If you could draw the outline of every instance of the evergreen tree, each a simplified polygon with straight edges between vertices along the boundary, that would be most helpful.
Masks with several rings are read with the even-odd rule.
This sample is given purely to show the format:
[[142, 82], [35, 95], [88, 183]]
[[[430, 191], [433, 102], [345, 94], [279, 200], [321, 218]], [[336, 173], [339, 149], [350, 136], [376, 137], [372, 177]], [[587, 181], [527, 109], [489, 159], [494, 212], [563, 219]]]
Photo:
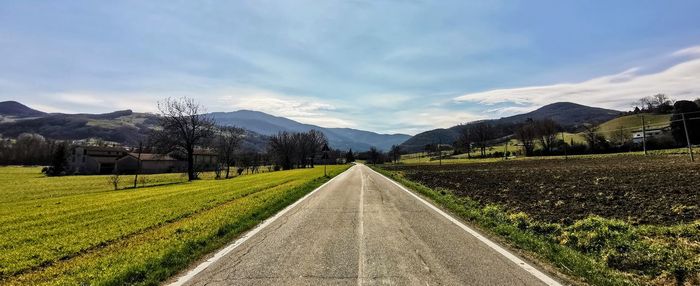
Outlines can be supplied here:
[[355, 159], [352, 149], [350, 149], [346, 154], [346, 163], [350, 163], [355, 161]]
[[47, 172], [47, 175], [53, 176], [57, 176], [64, 175], [67, 170], [68, 166], [67, 157], [68, 153], [67, 152], [67, 145], [64, 141], [57, 146], [57, 147], [53, 154], [51, 162], [51, 166]]

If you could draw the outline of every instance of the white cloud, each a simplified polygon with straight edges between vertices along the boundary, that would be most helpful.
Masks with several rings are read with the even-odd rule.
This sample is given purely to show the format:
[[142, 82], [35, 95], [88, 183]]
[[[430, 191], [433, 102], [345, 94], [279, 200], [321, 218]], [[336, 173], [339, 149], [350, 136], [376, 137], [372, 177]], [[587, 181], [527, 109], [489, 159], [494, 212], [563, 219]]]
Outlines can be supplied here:
[[109, 100], [109, 96], [98, 96], [90, 94], [76, 93], [60, 93], [55, 95], [56, 98], [67, 103], [73, 104], [93, 106], [103, 106], [107, 105], [107, 101]]
[[363, 106], [365, 106], [377, 109], [397, 109], [401, 106], [408, 103], [417, 97], [414, 95], [399, 93], [371, 93], [373, 94], [359, 95], [354, 96], [355, 101], [362, 103]]
[[538, 108], [537, 106], [510, 106], [506, 107], [502, 107], [485, 110], [484, 113], [489, 114], [494, 114], [498, 116], [491, 116], [492, 118], [499, 117], [503, 117], [518, 114], [526, 113], [534, 110]]
[[[634, 101], [642, 97], [659, 93], [663, 93], [675, 99], [693, 99], [700, 96], [700, 59], [693, 59], [675, 65], [665, 70], [649, 74], [640, 74], [638, 69], [630, 69], [618, 74], [604, 76], [577, 83], [564, 83], [548, 85], [494, 90], [467, 94], [454, 98], [458, 102], [474, 102], [487, 105], [502, 103], [515, 104], [524, 107], [537, 107], [556, 102], [567, 101], [594, 106], [624, 110], [629, 109]], [[684, 50], [700, 50], [700, 46]]]
[[688, 56], [692, 57], [696, 56], [700, 56], [700, 46], [694, 46], [692, 47], [691, 47], [679, 50], [673, 53], [672, 52], [672, 56]]
[[[157, 112], [157, 101], [168, 97], [168, 96], [156, 93], [118, 92], [92, 91], [65, 91], [63, 92], [45, 94], [40, 97], [34, 97], [23, 102], [29, 105], [40, 107], [42, 111], [52, 112], [73, 113], [87, 113], [110, 112], [117, 110], [131, 109], [140, 112]], [[48, 98], [48, 100], [36, 101], [44, 98]], [[169, 96], [177, 96], [171, 93]]]
[[260, 111], [277, 116], [286, 117], [304, 123], [318, 125], [324, 127], [354, 127], [354, 123], [330, 114], [339, 115], [335, 112], [336, 106], [330, 103], [324, 102], [316, 98], [296, 97], [289, 96], [266, 90], [251, 88], [237, 88], [227, 90], [220, 93], [219, 99], [226, 105], [227, 110], [246, 109]]

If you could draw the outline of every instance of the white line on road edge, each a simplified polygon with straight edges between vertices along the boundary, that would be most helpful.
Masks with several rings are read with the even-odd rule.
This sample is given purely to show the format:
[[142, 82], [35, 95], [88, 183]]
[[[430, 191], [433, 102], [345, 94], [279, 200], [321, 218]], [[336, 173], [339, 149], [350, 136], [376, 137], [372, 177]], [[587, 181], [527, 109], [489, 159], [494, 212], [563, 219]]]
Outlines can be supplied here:
[[490, 240], [471, 228], [465, 225], [465, 224], [451, 216], [406, 188], [397, 182], [368, 167], [372, 171], [388, 180], [398, 187], [429, 207], [449, 220], [488, 246], [513, 262], [520, 267], [546, 284], [552, 286], [561, 286], [561, 284], [547, 275], [543, 273], [521, 259]]
[[356, 166], [352, 166], [341, 174], [337, 175], [311, 192], [287, 207], [272, 217], [264, 221], [253, 229], [242, 236], [234, 242], [216, 253], [214, 256], [203, 262], [173, 283], [169, 284], [169, 286], [180, 286], [185, 284], [195, 276], [217, 261], [231, 252], [263, 229], [271, 224], [286, 213], [299, 204], [337, 178], [347, 174], [348, 170]]

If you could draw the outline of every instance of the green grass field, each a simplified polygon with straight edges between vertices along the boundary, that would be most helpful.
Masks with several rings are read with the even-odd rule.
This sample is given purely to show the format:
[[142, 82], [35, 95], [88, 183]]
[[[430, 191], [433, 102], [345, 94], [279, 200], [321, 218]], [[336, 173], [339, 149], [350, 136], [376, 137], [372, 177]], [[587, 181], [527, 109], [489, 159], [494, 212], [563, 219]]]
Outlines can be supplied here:
[[[622, 116], [608, 121], [599, 125], [599, 132], [607, 138], [611, 137], [615, 132], [619, 132], [621, 127], [625, 134], [630, 135], [633, 131], [641, 129], [642, 124], [640, 115], [628, 115], [626, 116]], [[668, 126], [671, 116], [670, 114], [644, 114], [645, 122], [648, 128], [656, 128]]]
[[[36, 167], [0, 167], [0, 284], [17, 285], [72, 285], [89, 284], [93, 285], [156, 284], [183, 269], [199, 257], [227, 243], [243, 232], [304, 195], [327, 180], [323, 175], [323, 167], [247, 175], [227, 180], [205, 179], [188, 183], [180, 174], [148, 175], [147, 180], [150, 186], [114, 191], [105, 176], [44, 177]], [[332, 177], [345, 170], [349, 166], [327, 166]], [[130, 185], [133, 176], [123, 176], [122, 187]]]

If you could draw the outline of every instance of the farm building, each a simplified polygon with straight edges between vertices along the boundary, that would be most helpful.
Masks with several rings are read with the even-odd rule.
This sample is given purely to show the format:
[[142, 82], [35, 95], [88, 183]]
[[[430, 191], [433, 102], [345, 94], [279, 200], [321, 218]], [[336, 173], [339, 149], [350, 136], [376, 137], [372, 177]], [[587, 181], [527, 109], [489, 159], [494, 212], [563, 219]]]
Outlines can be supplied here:
[[671, 134], [670, 130], [671, 131], [670, 127], [664, 127], [662, 128], [648, 129], [644, 132], [641, 130], [634, 131], [632, 135], [632, 142], [636, 144], [642, 144], [644, 137], [645, 132], [646, 134], [646, 140], [657, 139], [663, 139], [670, 138]]
[[208, 150], [195, 150], [194, 155], [194, 165], [199, 169], [205, 171], [210, 171], [214, 170], [218, 162], [218, 156], [215, 152]]
[[[141, 163], [140, 173], [150, 174], [159, 173], [184, 172], [187, 167], [187, 162], [180, 156], [165, 154], [142, 153], [139, 158], [139, 153], [129, 153], [126, 149], [117, 147], [77, 146], [70, 149], [68, 162], [73, 173], [80, 174], [112, 174], [116, 170], [121, 173], [135, 173], [138, 168], [139, 159]], [[203, 171], [209, 171], [214, 170], [218, 162], [218, 155], [214, 152], [207, 150], [196, 150], [194, 156], [194, 163], [197, 169]]]
[[133, 153], [128, 153], [127, 155], [117, 160], [117, 168], [120, 173], [136, 173], [139, 167], [139, 160], [141, 165], [140, 173], [146, 174], [163, 173], [180, 172], [186, 170], [186, 162], [178, 160], [168, 155], [163, 154], [141, 153], [143, 154]]
[[82, 174], [108, 174], [113, 172], [117, 161], [121, 157], [126, 156], [127, 152], [125, 149], [116, 147], [81, 146], [75, 146], [70, 151], [68, 161], [70, 167], [74, 172]]

